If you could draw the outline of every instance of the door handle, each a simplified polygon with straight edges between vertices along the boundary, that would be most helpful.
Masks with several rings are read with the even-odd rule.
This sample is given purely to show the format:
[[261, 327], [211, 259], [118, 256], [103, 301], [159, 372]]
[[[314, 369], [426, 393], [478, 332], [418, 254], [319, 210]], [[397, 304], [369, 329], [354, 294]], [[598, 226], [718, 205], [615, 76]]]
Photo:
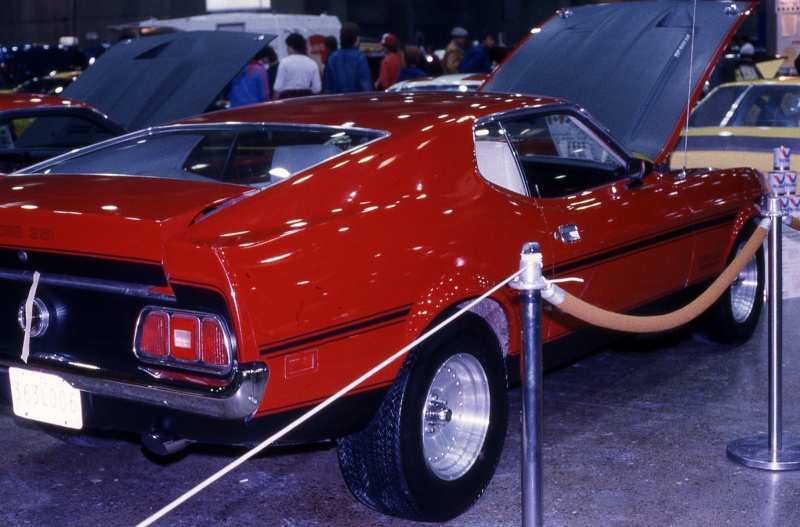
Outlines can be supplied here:
[[558, 227], [558, 237], [560, 237], [561, 241], [565, 243], [573, 243], [577, 242], [581, 239], [577, 225], [573, 224], [566, 224]]

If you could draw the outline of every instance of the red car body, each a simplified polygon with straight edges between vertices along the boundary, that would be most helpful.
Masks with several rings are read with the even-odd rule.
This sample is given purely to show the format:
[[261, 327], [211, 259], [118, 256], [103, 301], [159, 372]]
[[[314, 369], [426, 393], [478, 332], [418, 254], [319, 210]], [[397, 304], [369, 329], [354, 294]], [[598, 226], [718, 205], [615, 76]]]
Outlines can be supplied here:
[[[590, 303], [616, 312], [641, 313], [667, 309], [717, 277], [751, 231], [764, 191], [757, 170], [669, 171], [637, 157], [582, 110], [557, 98], [490, 93], [387, 93], [296, 99], [208, 114], [105, 142], [52, 160], [0, 180], [0, 391], [22, 416], [40, 389], [57, 394], [82, 417], [76, 428], [122, 430], [141, 434], [154, 450], [170, 451], [175, 441], [245, 444], [257, 443], [424, 334], [440, 320], [515, 272], [524, 243], [539, 242], [547, 278], [583, 278], [563, 287]], [[361, 501], [386, 513], [418, 520], [445, 520], [469, 508], [488, 484], [502, 448], [507, 416], [506, 378], [515, 378], [520, 350], [520, 308], [516, 291], [504, 287], [449, 329], [394, 363], [283, 439], [297, 441], [337, 438], [344, 479]], [[733, 341], [748, 338], [758, 320], [764, 265], [756, 258], [711, 313], [718, 334]], [[550, 365], [569, 360], [604, 343], [593, 329], [552, 307], [545, 307], [543, 336]], [[277, 160], [283, 147], [299, 147], [303, 163], [290, 169]], [[736, 301], [745, 282], [744, 311]]]

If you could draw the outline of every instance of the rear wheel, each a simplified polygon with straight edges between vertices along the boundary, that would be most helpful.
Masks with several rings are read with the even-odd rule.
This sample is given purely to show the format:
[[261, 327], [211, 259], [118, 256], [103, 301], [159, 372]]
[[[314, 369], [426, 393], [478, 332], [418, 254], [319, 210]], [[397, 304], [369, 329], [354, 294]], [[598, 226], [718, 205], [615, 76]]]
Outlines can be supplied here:
[[367, 429], [338, 441], [340, 467], [348, 487], [359, 500], [382, 513], [418, 521], [445, 521], [460, 515], [477, 500], [488, 485], [500, 458], [507, 426], [508, 400], [505, 364], [496, 339], [484, 321], [476, 316], [468, 314], [415, 350], [408, 356], [380, 409]]
[[[727, 344], [740, 344], [746, 342], [754, 333], [759, 320], [764, 301], [765, 273], [763, 245], [748, 262], [726, 291], [711, 309], [711, 316], [707, 326], [707, 332], [710, 338], [717, 342]], [[730, 256], [729, 263], [735, 257], [752, 235], [756, 228], [755, 224], [750, 223], [742, 230], [735, 245], [735, 253]]]

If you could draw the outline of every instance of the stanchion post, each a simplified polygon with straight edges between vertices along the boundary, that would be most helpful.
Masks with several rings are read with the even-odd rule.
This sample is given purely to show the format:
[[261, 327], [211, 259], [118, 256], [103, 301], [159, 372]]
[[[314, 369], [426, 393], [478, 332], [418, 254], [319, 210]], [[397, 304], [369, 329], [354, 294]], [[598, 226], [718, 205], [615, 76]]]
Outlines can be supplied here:
[[511, 287], [518, 289], [522, 306], [523, 344], [521, 363], [521, 374], [523, 401], [522, 422], [522, 527], [542, 527], [543, 520], [542, 445], [543, 441], [542, 378], [542, 332], [541, 313], [542, 297], [541, 290], [545, 287], [541, 271], [541, 255], [538, 243], [528, 243], [522, 248], [520, 267], [521, 273], [518, 279], [510, 283]]
[[782, 220], [787, 214], [782, 208], [780, 196], [772, 195], [767, 197], [767, 209], [765, 215], [773, 219], [768, 241], [768, 274], [769, 278], [768, 301], [769, 393], [768, 428], [768, 435], [762, 435], [735, 440], [728, 445], [727, 452], [729, 458], [748, 467], [779, 471], [795, 470], [800, 469], [800, 440], [784, 437], [782, 427]]

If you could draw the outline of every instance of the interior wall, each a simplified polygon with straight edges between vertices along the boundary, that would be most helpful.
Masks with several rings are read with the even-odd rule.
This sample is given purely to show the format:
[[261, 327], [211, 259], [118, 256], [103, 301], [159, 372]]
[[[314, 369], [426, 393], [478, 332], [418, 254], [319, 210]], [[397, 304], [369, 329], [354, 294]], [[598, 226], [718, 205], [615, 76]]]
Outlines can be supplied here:
[[[439, 0], [435, 3], [424, 0], [390, 0], [378, 3], [373, 0], [272, 0], [273, 12], [318, 14], [325, 13], [338, 16], [342, 20], [353, 20], [361, 26], [365, 37], [379, 38], [385, 32], [393, 32], [404, 42], [424, 42], [435, 47], [442, 47], [447, 44], [452, 26], [466, 27], [472, 35], [483, 29], [501, 34], [506, 42], [512, 44], [524, 37], [529, 30], [566, 3], [588, 3], [559, 0], [545, 0], [534, 2], [523, 0], [500, 0], [492, 2], [481, 0]], [[154, 18], [162, 19], [184, 17], [205, 13], [205, 0], [3, 0], [3, 15], [0, 19], [0, 45], [20, 45], [32, 43], [56, 44], [62, 36], [76, 36], [80, 47], [87, 47], [100, 42], [117, 42], [120, 32], [112, 27]]]

